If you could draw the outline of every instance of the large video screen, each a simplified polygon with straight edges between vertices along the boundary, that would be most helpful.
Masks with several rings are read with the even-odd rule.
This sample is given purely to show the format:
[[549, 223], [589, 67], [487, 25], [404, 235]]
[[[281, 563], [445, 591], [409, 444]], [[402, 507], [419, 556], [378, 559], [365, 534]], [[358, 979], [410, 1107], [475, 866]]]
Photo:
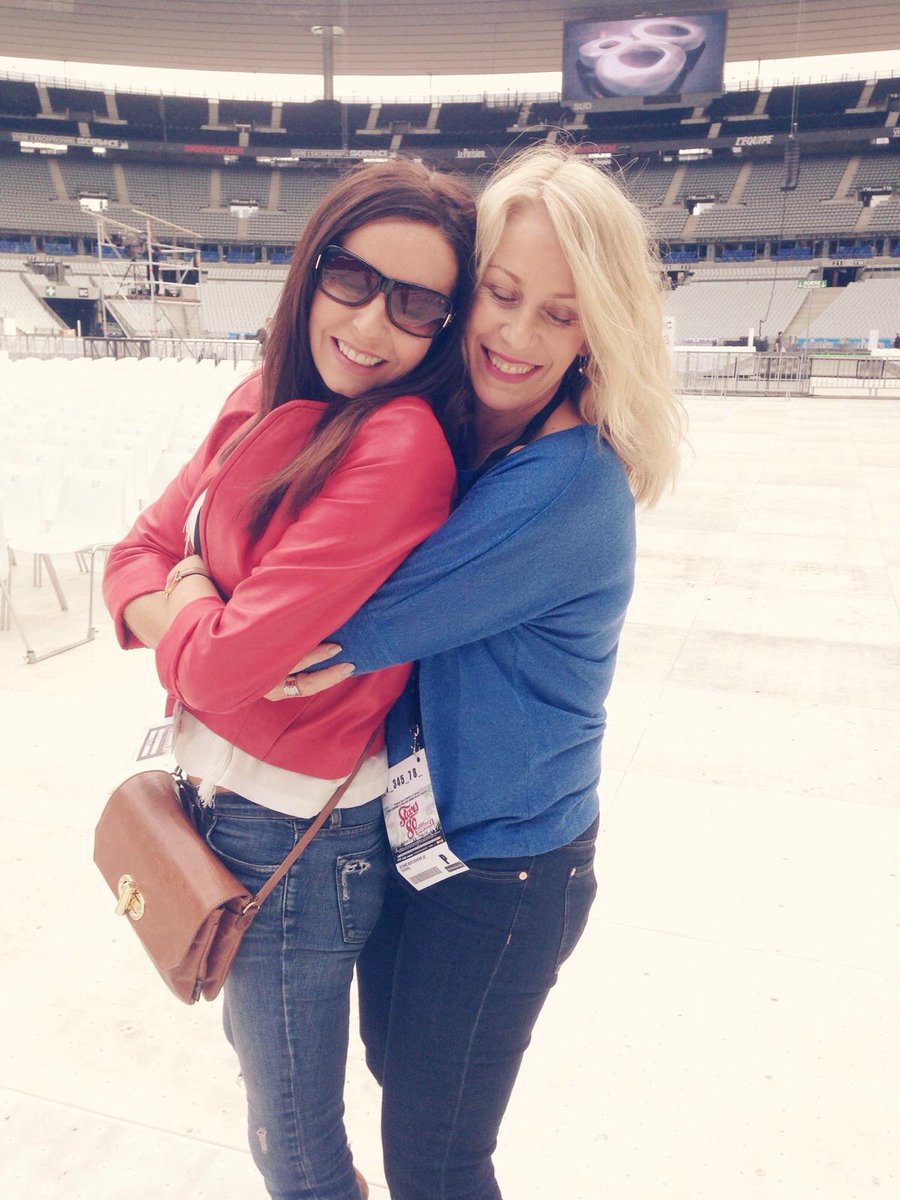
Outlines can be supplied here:
[[562, 98], [564, 103], [577, 105], [579, 109], [601, 108], [611, 100], [633, 99], [713, 93], [722, 91], [726, 25], [726, 12], [717, 11], [693, 15], [640, 17], [624, 20], [593, 19], [566, 23], [564, 29]]

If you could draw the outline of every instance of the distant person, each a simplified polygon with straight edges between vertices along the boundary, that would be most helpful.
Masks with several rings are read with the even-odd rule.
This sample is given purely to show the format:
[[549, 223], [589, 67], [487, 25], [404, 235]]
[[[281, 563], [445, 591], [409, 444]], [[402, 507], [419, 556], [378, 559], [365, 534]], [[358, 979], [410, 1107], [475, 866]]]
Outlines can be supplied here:
[[259, 347], [260, 357], [264, 356], [267, 339], [268, 340], [271, 318], [268, 318], [262, 326], [257, 330], [256, 337]]
[[893, 348], [896, 350], [900, 350], [900, 332], [898, 332], [895, 337], [893, 341]]
[[774, 344], [774, 349], [776, 353], [782, 353], [784, 350], [783, 335], [782, 331], [779, 331], [776, 336]]

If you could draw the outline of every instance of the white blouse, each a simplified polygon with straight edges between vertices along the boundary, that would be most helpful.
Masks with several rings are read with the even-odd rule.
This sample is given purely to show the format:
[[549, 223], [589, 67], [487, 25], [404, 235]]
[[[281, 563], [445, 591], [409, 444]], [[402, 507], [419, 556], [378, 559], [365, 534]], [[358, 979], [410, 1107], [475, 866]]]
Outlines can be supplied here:
[[[200, 779], [199, 791], [201, 802], [211, 804], [216, 787], [236, 793], [262, 806], [287, 815], [307, 819], [316, 815], [347, 776], [334, 779], [322, 779], [268, 764], [239, 749], [207, 728], [192, 714], [180, 708], [176, 716], [174, 749], [176, 761], [186, 775]], [[388, 769], [386, 751], [382, 749], [363, 764], [338, 804], [339, 808], [357, 807], [382, 795], [386, 791]]]

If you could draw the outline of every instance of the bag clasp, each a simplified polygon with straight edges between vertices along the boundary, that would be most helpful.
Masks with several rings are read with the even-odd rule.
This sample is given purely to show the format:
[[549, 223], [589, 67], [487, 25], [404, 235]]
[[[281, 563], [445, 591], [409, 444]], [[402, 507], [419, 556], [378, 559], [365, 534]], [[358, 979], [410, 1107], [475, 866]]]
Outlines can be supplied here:
[[135, 922], [139, 921], [144, 914], [145, 906], [144, 897], [137, 887], [132, 877], [124, 873], [120, 878], [118, 884], [118, 900], [115, 911], [116, 915], [127, 915]]

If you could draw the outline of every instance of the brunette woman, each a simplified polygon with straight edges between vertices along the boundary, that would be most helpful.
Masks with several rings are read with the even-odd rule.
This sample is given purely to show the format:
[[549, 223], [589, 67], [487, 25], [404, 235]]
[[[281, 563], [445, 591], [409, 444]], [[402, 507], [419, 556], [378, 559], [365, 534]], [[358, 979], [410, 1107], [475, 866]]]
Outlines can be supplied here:
[[379, 915], [389, 863], [380, 810], [387, 764], [379, 727], [409, 675], [404, 665], [346, 681], [334, 691], [306, 701], [288, 684], [278, 706], [263, 698], [296, 661], [298, 618], [311, 648], [361, 604], [447, 515], [454, 479], [452, 458], [429, 402], [448, 394], [460, 375], [459, 342], [468, 296], [475, 207], [464, 188], [409, 161], [365, 168], [341, 180], [316, 210], [298, 244], [268, 339], [264, 365], [232, 394], [199, 451], [111, 554], [103, 588], [123, 646], [153, 646], [160, 680], [176, 707], [176, 761], [197, 787], [197, 805], [211, 846], [251, 893], [257, 890], [351, 770], [375, 730], [375, 747], [323, 829], [265, 904], [247, 934], [225, 988], [225, 1032], [237, 1051], [247, 1092], [251, 1149], [271, 1196], [280, 1200], [357, 1200], [363, 1185], [354, 1171], [342, 1120], [350, 984], [354, 965]]

